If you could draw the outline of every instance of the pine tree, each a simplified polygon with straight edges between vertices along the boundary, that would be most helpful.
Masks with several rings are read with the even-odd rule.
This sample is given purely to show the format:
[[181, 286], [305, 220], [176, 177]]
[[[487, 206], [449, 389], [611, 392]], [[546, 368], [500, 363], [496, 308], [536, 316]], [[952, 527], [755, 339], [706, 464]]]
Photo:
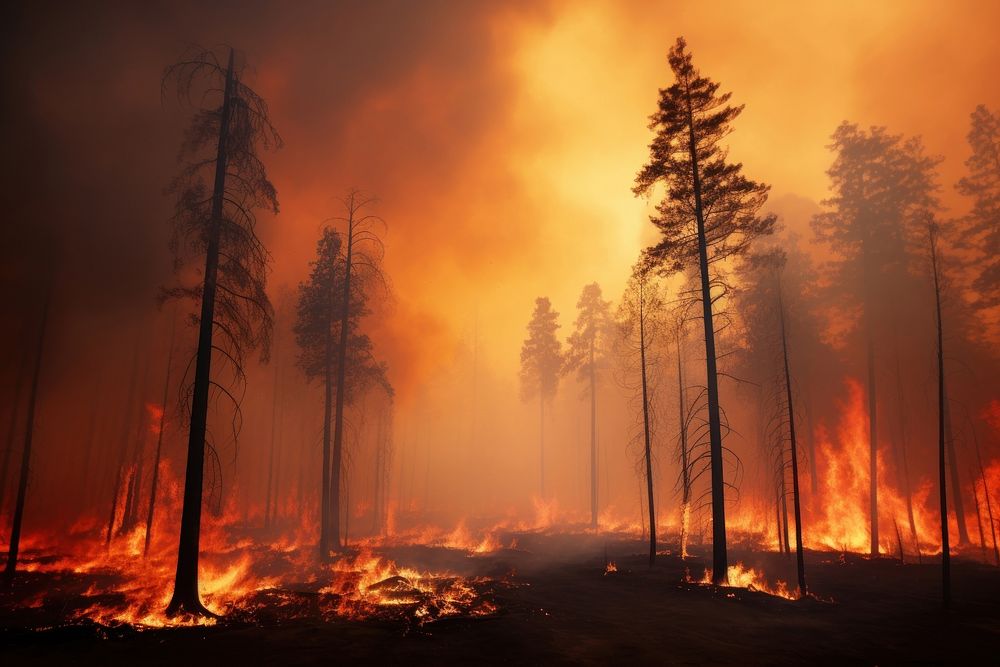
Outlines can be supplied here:
[[539, 403], [539, 429], [540, 496], [545, 499], [544, 415], [546, 402], [552, 400], [557, 392], [560, 375], [563, 365], [562, 346], [556, 334], [559, 327], [558, 320], [559, 314], [553, 310], [550, 300], [546, 297], [538, 297], [535, 303], [535, 308], [528, 326], [528, 337], [524, 342], [521, 350], [520, 359], [521, 364], [520, 373], [522, 400], [527, 401], [537, 396]]
[[870, 553], [876, 557], [879, 551], [877, 450], [878, 446], [877, 373], [876, 354], [878, 326], [885, 317], [890, 286], [900, 284], [906, 257], [905, 228], [909, 221], [935, 207], [933, 169], [939, 160], [925, 155], [919, 138], [904, 140], [901, 136], [889, 134], [885, 128], [874, 127], [867, 131], [845, 121], [835, 130], [830, 148], [836, 156], [829, 171], [832, 196], [822, 203], [827, 210], [814, 217], [812, 226], [819, 240], [829, 246], [836, 258], [829, 263], [828, 282], [843, 293], [851, 295], [862, 306], [860, 319], [866, 350], [870, 462]]
[[196, 50], [166, 70], [164, 85], [175, 80], [180, 98], [201, 100], [188, 131], [183, 154], [188, 161], [171, 189], [177, 196], [173, 245], [180, 265], [189, 253], [205, 264], [199, 283], [165, 290], [164, 298], [190, 298], [199, 305], [198, 340], [190, 398], [190, 422], [178, 558], [173, 595], [167, 609], [167, 615], [211, 615], [201, 602], [198, 584], [199, 547], [206, 452], [217, 462], [217, 444], [206, 440], [210, 397], [229, 399], [236, 414], [233, 424], [233, 439], [238, 436], [240, 405], [235, 393], [212, 374], [214, 360], [238, 384], [245, 383], [245, 354], [260, 348], [262, 361], [267, 361], [272, 324], [272, 308], [265, 291], [269, 254], [256, 234], [256, 210], [265, 209], [277, 214], [276, 192], [258, 155], [258, 149], [280, 145], [280, 139], [270, 122], [266, 103], [243, 81], [242, 70], [235, 65], [235, 52], [230, 48], [225, 66], [211, 51]]
[[597, 398], [599, 373], [606, 364], [604, 359], [610, 342], [612, 322], [610, 307], [610, 301], [603, 300], [600, 285], [595, 282], [584, 287], [577, 304], [578, 314], [573, 332], [568, 339], [568, 347], [563, 368], [565, 372], [576, 370], [580, 381], [586, 383], [590, 404], [591, 443], [590, 450], [591, 496], [591, 526], [597, 527], [598, 512], [597, 427]]
[[[642, 445], [641, 466], [646, 489], [646, 502], [648, 513], [649, 560], [650, 567], [655, 563], [657, 539], [653, 465], [653, 444], [655, 411], [653, 406], [654, 374], [660, 364], [657, 344], [663, 332], [662, 314], [664, 306], [656, 276], [647, 263], [640, 261], [633, 269], [618, 311], [619, 346], [619, 358], [623, 361], [625, 376], [623, 385], [637, 391], [636, 399], [640, 402]], [[638, 387], [632, 378], [639, 376]]]
[[775, 217], [758, 215], [768, 194], [768, 186], [744, 178], [741, 164], [727, 162], [727, 152], [721, 142], [744, 107], [728, 105], [731, 93], [718, 94], [719, 84], [703, 76], [695, 68], [683, 38], [679, 38], [667, 57], [675, 80], [671, 86], [660, 90], [658, 108], [648, 125], [656, 134], [650, 146], [650, 160], [637, 175], [634, 190], [636, 195], [650, 194], [658, 183], [667, 189], [651, 220], [661, 234], [661, 241], [646, 252], [667, 273], [696, 267], [699, 280], [705, 347], [713, 528], [713, 579], [717, 584], [726, 582], [728, 565], [725, 520], [725, 484], [723, 470], [723, 449], [713, 306], [725, 290], [719, 281], [719, 263], [744, 253], [758, 237], [771, 233]]
[[968, 141], [973, 153], [965, 162], [969, 174], [958, 182], [957, 187], [960, 193], [973, 199], [973, 207], [965, 222], [962, 237], [963, 245], [976, 250], [974, 264], [977, 268], [977, 274], [972, 285], [976, 293], [978, 305], [987, 310], [1000, 305], [1000, 115], [993, 113], [985, 105], [979, 105], [971, 115], [971, 125], [968, 135]]
[[[350, 405], [372, 384], [388, 385], [385, 365], [375, 360], [371, 339], [360, 331], [362, 318], [369, 314], [368, 295], [361, 280], [355, 280], [351, 286], [347, 284], [347, 260], [341, 234], [332, 227], [325, 227], [317, 244], [317, 255], [309, 280], [300, 285], [296, 320], [294, 331], [300, 351], [298, 363], [308, 379], [320, 379], [324, 382], [323, 463], [321, 479], [320, 533], [319, 546], [321, 559], [329, 557], [330, 549], [340, 547], [339, 515], [340, 511], [339, 483], [342, 470], [335, 452], [336, 439], [334, 417], [335, 404]], [[348, 318], [344, 327], [342, 300], [346, 289], [349, 296]]]

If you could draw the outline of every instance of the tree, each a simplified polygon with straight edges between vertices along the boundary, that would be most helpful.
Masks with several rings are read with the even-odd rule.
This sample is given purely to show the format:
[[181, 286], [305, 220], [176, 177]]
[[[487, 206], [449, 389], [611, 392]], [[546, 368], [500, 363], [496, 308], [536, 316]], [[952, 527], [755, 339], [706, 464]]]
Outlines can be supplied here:
[[596, 282], [585, 286], [577, 303], [578, 314], [573, 332], [568, 339], [568, 348], [563, 367], [564, 371], [576, 370], [580, 381], [587, 384], [590, 401], [591, 441], [590, 453], [591, 473], [591, 525], [596, 527], [598, 519], [598, 483], [597, 460], [596, 420], [597, 410], [597, 379], [599, 370], [604, 366], [604, 359], [610, 340], [612, 321], [610, 309], [610, 301], [603, 300], [600, 286]]
[[830, 146], [836, 157], [828, 172], [833, 195], [822, 203], [827, 210], [813, 217], [812, 226], [818, 239], [828, 245], [836, 258], [828, 264], [828, 282], [859, 300], [862, 306], [860, 319], [867, 352], [867, 385], [869, 420], [870, 472], [870, 549], [872, 557], [879, 554], [878, 517], [878, 423], [876, 374], [876, 338], [878, 324], [884, 316], [891, 287], [899, 285], [905, 260], [904, 227], [912, 220], [935, 207], [933, 170], [939, 159], [925, 155], [919, 138], [906, 140], [878, 126], [867, 131], [845, 121], [834, 132]]
[[649, 148], [649, 161], [637, 175], [633, 190], [636, 195], [650, 194], [658, 183], [667, 189], [651, 220], [661, 234], [661, 240], [645, 252], [665, 272], [676, 272], [697, 266], [705, 343], [713, 526], [713, 581], [723, 584], [727, 579], [727, 562], [722, 427], [719, 399], [713, 304], [725, 295], [718, 264], [744, 253], [758, 237], [771, 233], [775, 217], [758, 215], [770, 188], [743, 177], [741, 163], [729, 163], [721, 141], [729, 132], [731, 123], [744, 108], [729, 106], [730, 93], [718, 94], [719, 84], [703, 76], [694, 67], [684, 39], [680, 37], [667, 56], [675, 82], [659, 92], [658, 110], [651, 116], [649, 126], [656, 134]]
[[942, 553], [942, 595], [943, 603], [946, 608], [950, 606], [951, 592], [950, 565], [950, 555], [947, 494], [945, 445], [946, 435], [945, 419], [946, 405], [944, 372], [943, 325], [941, 315], [941, 280], [937, 242], [937, 228], [933, 221], [928, 221], [928, 235], [935, 302], [935, 307], [938, 404], [938, 458], [940, 514]]
[[529, 400], [537, 396], [539, 401], [540, 473], [540, 496], [545, 498], [544, 429], [545, 403], [553, 398], [557, 392], [560, 374], [563, 365], [562, 346], [556, 334], [559, 327], [558, 320], [559, 313], [553, 310], [550, 300], [546, 297], [538, 297], [535, 302], [535, 308], [528, 326], [528, 336], [522, 346], [520, 357], [521, 366], [520, 373], [522, 400]]
[[164, 387], [158, 420], [157, 433], [157, 439], [152, 471], [151, 487], [146, 522], [144, 549], [144, 558], [148, 555], [151, 539], [156, 497], [158, 486], [164, 428], [166, 423], [167, 403], [168, 403], [176, 326], [176, 317], [174, 313], [171, 317], [171, 330], [168, 349]]
[[46, 289], [43, 303], [31, 385], [29, 393], [25, 435], [21, 458], [20, 471], [6, 564], [4, 574], [7, 585], [12, 586], [16, 569], [30, 469], [35, 420], [35, 415], [45, 342], [48, 326], [51, 284]]
[[200, 282], [166, 289], [163, 298], [188, 298], [199, 304], [198, 342], [190, 394], [190, 422], [177, 567], [173, 594], [166, 613], [170, 616], [179, 614], [202, 616], [211, 614], [201, 603], [198, 587], [199, 548], [206, 448], [216, 457], [216, 446], [206, 440], [209, 401], [213, 395], [233, 402], [233, 439], [239, 434], [240, 400], [220, 381], [213, 377], [213, 360], [230, 371], [233, 383], [244, 384], [244, 356], [259, 348], [262, 361], [267, 362], [272, 324], [272, 309], [265, 290], [269, 255], [256, 233], [256, 210], [278, 211], [276, 192], [258, 155], [258, 148], [278, 147], [281, 140], [270, 122], [266, 103], [243, 80], [243, 68], [235, 66], [235, 52], [230, 48], [226, 66], [211, 51], [195, 50], [165, 71], [164, 86], [175, 80], [179, 97], [199, 100], [181, 155], [188, 160], [171, 189], [177, 195], [172, 246], [181, 265], [189, 253], [205, 260]]
[[646, 486], [649, 530], [649, 565], [654, 566], [657, 540], [654, 495], [652, 439], [654, 434], [653, 383], [651, 370], [659, 366], [660, 360], [654, 349], [664, 326], [660, 318], [664, 307], [656, 277], [649, 264], [640, 261], [633, 269], [618, 311], [620, 358], [624, 360], [626, 377], [624, 384], [632, 389], [637, 387], [628, 379], [635, 376], [636, 364], [640, 380], [637, 397], [641, 403], [642, 437], [642, 464]]
[[973, 207], [966, 219], [966, 225], [962, 232], [963, 246], [976, 250], [975, 265], [979, 268], [972, 285], [976, 294], [977, 303], [981, 308], [990, 309], [1000, 305], [1000, 117], [983, 105], [978, 105], [971, 115], [971, 125], [967, 138], [973, 154], [964, 162], [969, 173], [958, 182], [957, 188], [960, 193], [973, 199]]
[[[343, 406], [351, 403], [374, 382], [388, 387], [385, 365], [375, 361], [371, 339], [360, 331], [361, 319], [369, 313], [365, 281], [359, 279], [347, 285], [347, 257], [341, 234], [333, 227], [325, 227], [317, 246], [317, 254], [309, 280], [300, 285], [294, 333], [300, 350], [298, 363], [308, 379], [322, 379], [324, 383], [323, 464], [321, 479], [320, 535], [319, 546], [321, 559], [328, 558], [332, 546], [340, 547], [340, 498], [341, 456], [337, 446], [334, 418], [335, 404], [341, 404], [340, 416], [343, 420]], [[346, 327], [342, 315], [345, 290], [350, 299]]]

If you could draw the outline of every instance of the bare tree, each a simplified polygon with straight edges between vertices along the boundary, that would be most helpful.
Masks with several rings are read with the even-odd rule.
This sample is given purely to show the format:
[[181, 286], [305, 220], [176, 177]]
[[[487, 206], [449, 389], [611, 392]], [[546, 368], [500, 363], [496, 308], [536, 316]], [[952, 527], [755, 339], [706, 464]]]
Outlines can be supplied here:
[[35, 424], [35, 415], [45, 342], [48, 326], [51, 291], [51, 283], [45, 289], [42, 311], [27, 411], [25, 436], [21, 457], [20, 472], [17, 490], [6, 565], [4, 575], [7, 585], [12, 587], [18, 558], [27, 490], [30, 473], [32, 446]]
[[[654, 491], [653, 454], [654, 423], [655, 413], [653, 409], [654, 378], [659, 375], [660, 357], [655, 351], [657, 341], [663, 330], [662, 313], [664, 306], [655, 274], [649, 264], [641, 261], [633, 269], [618, 311], [619, 336], [618, 341], [619, 355], [624, 367], [623, 384], [628, 388], [638, 391], [636, 397], [640, 403], [642, 449], [641, 464], [645, 486], [648, 517], [649, 563], [652, 567], [655, 563], [657, 539]], [[633, 379], [637, 373], [639, 377], [638, 387]]]

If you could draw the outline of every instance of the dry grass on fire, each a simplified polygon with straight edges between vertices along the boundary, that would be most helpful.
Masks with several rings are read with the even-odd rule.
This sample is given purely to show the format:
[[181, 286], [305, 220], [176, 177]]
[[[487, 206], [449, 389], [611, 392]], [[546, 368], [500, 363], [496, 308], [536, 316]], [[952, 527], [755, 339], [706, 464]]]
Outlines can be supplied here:
[[[114, 573], [76, 573], [37, 569], [0, 601], [0, 645], [5, 664], [86, 663], [306, 664], [319, 661], [426, 663], [763, 664], [979, 664], [995, 658], [1000, 636], [1000, 570], [961, 558], [954, 566], [955, 604], [950, 613], [942, 613], [938, 597], [939, 571], [936, 563], [906, 564], [887, 558], [874, 561], [852, 554], [807, 552], [810, 586], [819, 598], [792, 600], [746, 588], [720, 588], [700, 584], [707, 562], [702, 550], [684, 561], [669, 552], [661, 553], [654, 569], [648, 569], [642, 543], [633, 538], [588, 534], [527, 533], [503, 536], [503, 543], [517, 546], [480, 554], [447, 547], [399, 546], [382, 549], [378, 557], [396, 564], [361, 585], [380, 599], [373, 606], [304, 571], [300, 583], [259, 587], [229, 604], [226, 620], [212, 626], [143, 628], [127, 623], [95, 623], [78, 611], [94, 608], [93, 592], [107, 586]], [[768, 575], [759, 587], [780, 590], [778, 582], [795, 576], [791, 559], [776, 553], [735, 551], [732, 558]], [[122, 594], [100, 602], [112, 608], [126, 603]]]

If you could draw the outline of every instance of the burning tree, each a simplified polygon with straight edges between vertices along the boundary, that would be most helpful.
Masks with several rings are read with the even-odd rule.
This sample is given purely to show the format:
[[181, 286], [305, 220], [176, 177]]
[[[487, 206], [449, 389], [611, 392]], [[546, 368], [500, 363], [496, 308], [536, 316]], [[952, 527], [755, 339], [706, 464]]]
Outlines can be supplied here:
[[786, 499], [788, 495], [786, 480], [790, 472], [795, 532], [797, 573], [800, 595], [807, 593], [804, 566], [799, 465], [799, 450], [796, 433], [796, 416], [789, 347], [789, 329], [793, 318], [788, 314], [790, 301], [793, 309], [801, 300], [795, 292], [782, 284], [788, 257], [785, 252], [777, 249], [754, 257], [747, 263], [744, 282], [739, 297], [750, 332], [751, 351], [759, 364], [770, 357], [772, 361], [761, 373], [771, 376], [771, 381], [762, 383], [775, 391], [773, 400], [778, 412], [774, 419], [770, 442], [776, 465], [777, 489], [783, 515], [785, 552], [790, 551]]
[[[360, 331], [362, 318], [370, 312], [368, 287], [374, 279], [383, 280], [380, 272], [381, 244], [372, 232], [361, 227], [364, 216], [358, 216], [358, 204], [362, 201], [354, 191], [345, 200], [348, 242], [344, 243], [341, 233], [331, 227], [325, 228], [317, 245], [317, 254], [309, 280], [299, 286], [298, 312], [294, 330], [300, 350], [299, 364], [308, 379], [321, 378], [324, 383], [323, 460], [320, 517], [320, 557], [329, 558], [331, 547], [340, 548], [340, 482], [342, 474], [342, 446], [344, 409], [375, 382], [391, 392], [386, 375], [386, 366], [375, 359], [371, 339]], [[358, 253], [359, 244], [367, 241], [372, 249]]]
[[556, 334], [559, 327], [558, 320], [559, 313], [553, 310], [550, 300], [546, 297], [540, 297], [536, 299], [534, 311], [528, 325], [528, 337], [523, 343], [520, 355], [521, 400], [527, 401], [537, 396], [539, 401], [540, 473], [540, 497], [545, 498], [544, 433], [544, 412], [545, 403], [554, 397], [558, 388], [560, 373], [564, 363], [561, 344]]
[[930, 254], [935, 304], [937, 378], [938, 446], [939, 498], [940, 507], [942, 578], [942, 597], [944, 606], [949, 607], [951, 598], [950, 553], [948, 518], [946, 465], [946, 411], [945, 376], [941, 298], [941, 285], [942, 277], [940, 268], [937, 241], [938, 229], [933, 220], [929, 219], [927, 226], [928, 243]]
[[585, 286], [577, 303], [578, 314], [573, 332], [568, 339], [568, 346], [562, 370], [568, 372], [576, 369], [580, 381], [586, 383], [586, 393], [590, 398], [591, 443], [590, 451], [591, 493], [591, 525], [596, 527], [598, 519], [598, 488], [596, 418], [597, 412], [597, 380], [599, 371], [606, 365], [604, 359], [611, 341], [612, 321], [610, 310], [610, 301], [603, 300], [600, 286], [596, 282]]
[[177, 567], [173, 595], [166, 614], [210, 615], [200, 600], [198, 585], [199, 548], [206, 448], [217, 460], [216, 445], [207, 440], [208, 403], [213, 396], [233, 403], [232, 437], [237, 438], [240, 420], [240, 396], [213, 375], [213, 360], [230, 373], [230, 386], [245, 384], [244, 362], [246, 354], [260, 348], [262, 362], [268, 359], [273, 312], [264, 287], [270, 256], [257, 235], [255, 210], [264, 209], [277, 213], [276, 192], [258, 155], [258, 148], [278, 147], [281, 140], [270, 122], [266, 103], [243, 81], [243, 69], [235, 64], [235, 53], [231, 48], [225, 66], [212, 51], [196, 50], [165, 70], [164, 85], [174, 80], [179, 96], [189, 102], [199, 100], [181, 155], [188, 160], [171, 188], [177, 197], [173, 246], [179, 267], [188, 255], [204, 256], [204, 272], [197, 284], [173, 287], [164, 291], [164, 298], [188, 298], [200, 304], [200, 315], [193, 317], [198, 327], [198, 343], [194, 366], [194, 378], [187, 398], [190, 402], [190, 422]]
[[973, 206], [962, 232], [963, 245], [976, 249], [977, 274], [973, 282], [978, 304], [983, 308], [990, 309], [1000, 305], [1000, 117], [983, 105], [979, 105], [971, 115], [971, 125], [968, 135], [968, 141], [973, 153], [965, 162], [969, 174], [958, 182], [957, 187], [960, 193], [972, 198]]
[[870, 478], [870, 550], [872, 557], [879, 554], [877, 441], [878, 437], [876, 370], [877, 329], [889, 306], [889, 287], [900, 284], [906, 257], [904, 226], [911, 220], [934, 208], [933, 170], [938, 159], [924, 155], [920, 139], [903, 140], [901, 136], [889, 134], [885, 128], [874, 127], [867, 131], [845, 121], [834, 133], [830, 147], [836, 157], [828, 172], [833, 195], [822, 203], [827, 210], [813, 218], [812, 226], [819, 240], [829, 245], [837, 258], [828, 264], [828, 282], [861, 301], [860, 319], [867, 352], [867, 385], [869, 420]]
[[727, 576], [722, 421], [720, 411], [713, 305], [727, 292], [719, 272], [721, 263], [746, 251], [756, 238], [771, 233], [775, 217], [758, 215], [768, 194], [768, 186], [744, 178], [741, 163], [729, 163], [721, 141], [729, 132], [731, 124], [744, 107], [728, 105], [731, 93], [718, 94], [719, 84], [703, 76], [694, 67], [684, 39], [679, 37], [668, 57], [675, 83], [659, 92], [658, 110], [651, 116], [649, 128], [657, 134], [650, 145], [650, 160], [637, 175], [633, 190], [636, 195], [650, 195], [657, 184], [663, 184], [667, 190], [651, 220], [663, 238], [645, 252], [666, 274], [697, 266], [705, 345], [713, 527], [713, 575], [715, 583], [724, 583]]
[[[659, 369], [661, 358], [657, 351], [659, 339], [663, 332], [663, 312], [664, 306], [660, 286], [653, 271], [648, 263], [640, 261], [633, 269], [618, 311], [619, 336], [616, 342], [619, 349], [619, 358], [623, 361], [625, 375], [623, 384], [632, 389], [638, 389], [636, 398], [641, 402], [642, 438], [642, 454], [640, 458], [646, 486], [649, 532], [649, 561], [651, 567], [655, 562], [657, 536], [656, 531], [652, 442], [655, 430], [655, 412], [653, 405], [655, 381], [660, 375]], [[633, 379], [637, 373], [639, 377], [638, 388]]]

